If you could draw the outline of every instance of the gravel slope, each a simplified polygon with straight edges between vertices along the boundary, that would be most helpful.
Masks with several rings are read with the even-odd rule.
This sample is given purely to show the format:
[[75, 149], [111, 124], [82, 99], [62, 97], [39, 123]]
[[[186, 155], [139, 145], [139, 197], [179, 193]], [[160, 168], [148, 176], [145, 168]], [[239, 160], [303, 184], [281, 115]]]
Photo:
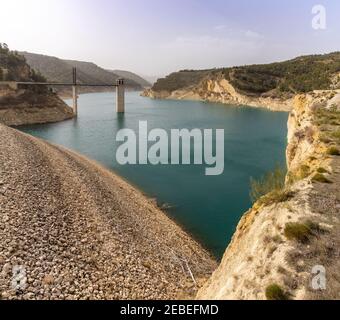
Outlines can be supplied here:
[[[208, 253], [138, 191], [107, 170], [81, 156], [60, 147], [55, 146], [0, 124], [0, 299], [170, 299], [178, 297], [187, 297], [195, 292], [190, 270], [199, 283], [209, 276], [216, 266]], [[13, 287], [12, 279], [21, 280], [21, 286]], [[20, 269], [18, 277], [12, 274]]]

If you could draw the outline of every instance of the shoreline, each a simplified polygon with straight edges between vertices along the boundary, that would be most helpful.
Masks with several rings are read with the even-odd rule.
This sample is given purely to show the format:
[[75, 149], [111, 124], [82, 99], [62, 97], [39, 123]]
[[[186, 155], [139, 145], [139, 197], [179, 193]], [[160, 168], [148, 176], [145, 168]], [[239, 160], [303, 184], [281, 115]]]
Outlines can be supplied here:
[[160, 96], [153, 96], [148, 93], [146, 94], [142, 92], [141, 96], [147, 98], [154, 100], [158, 100], [181, 101], [196, 101], [204, 103], [213, 103], [220, 104], [224, 106], [245, 107], [260, 109], [264, 109], [268, 111], [275, 112], [282, 112], [289, 113], [292, 111], [290, 107], [285, 106], [285, 104], [289, 105], [292, 99], [287, 100], [283, 100], [279, 102], [278, 101], [274, 102], [274, 101], [259, 102], [250, 98], [249, 97], [249, 101], [243, 101], [239, 102], [235, 100], [212, 99], [208, 99], [201, 97], [192, 96], [183, 98], [184, 97], [179, 97], [173, 96], [174, 93], [168, 95], [164, 97]]
[[167, 210], [162, 208], [158, 204], [158, 197], [153, 197], [145, 192], [138, 186], [134, 183], [122, 176], [113, 169], [103, 164], [96, 160], [91, 158], [71, 149], [65, 147], [61, 145], [55, 144], [42, 139], [46, 143], [63, 150], [74, 154], [78, 157], [84, 159], [84, 161], [88, 161], [100, 168], [100, 167], [106, 170], [116, 178], [120, 183], [133, 190], [133, 192], [144, 198], [149, 201], [151, 205], [155, 207], [160, 211], [173, 223], [179, 228], [187, 234], [188, 234], [190, 238], [199, 244], [204, 250], [208, 252], [212, 259], [218, 262], [222, 259], [215, 256], [213, 252], [206, 246], [200, 238], [196, 236], [182, 224], [169, 214]]
[[218, 104], [222, 106], [233, 107], [241, 108], [260, 109], [270, 112], [279, 112], [288, 114], [292, 111], [286, 110], [281, 110], [273, 108], [269, 108], [263, 105], [256, 106], [254, 105], [250, 105], [229, 101], [231, 102], [214, 101], [202, 99], [180, 99], [172, 97], [164, 98], [157, 97], [153, 97], [142, 95], [141, 96], [141, 97], [153, 100], [165, 101], [164, 100], [181, 102], [185, 101], [192, 102], [200, 102], [208, 104]]
[[[5, 192], [0, 194], [3, 205], [0, 223], [4, 228], [0, 231], [3, 241], [0, 245], [0, 267], [19, 263], [26, 266], [28, 275], [43, 284], [46, 279], [54, 278], [49, 287], [55, 288], [54, 295], [50, 291], [41, 296], [32, 285], [18, 298], [29, 299], [49, 298], [58, 299], [72, 298], [113, 299], [172, 299], [180, 297], [195, 297], [196, 291], [186, 266], [188, 264], [200, 287], [217, 267], [217, 263], [205, 249], [138, 189], [113, 172], [94, 161], [63, 147], [55, 145], [8, 127], [0, 125], [0, 133], [6, 141], [0, 149], [0, 159], [5, 173], [1, 182]], [[90, 275], [97, 275], [95, 280], [82, 277], [75, 289], [64, 285], [68, 280], [58, 278], [66, 276], [68, 268]], [[52, 266], [43, 260], [42, 278], [35, 274], [37, 268], [35, 264], [42, 252], [53, 261]], [[0, 278], [0, 292], [1, 298], [10, 299], [14, 296], [12, 292], [1, 292], [8, 280]], [[20, 229], [20, 249], [11, 253], [9, 242], [18, 243], [17, 234]], [[89, 292], [84, 288], [92, 287], [99, 284], [102, 289], [97, 293]], [[82, 262], [87, 260], [91, 255], [95, 265]], [[49, 243], [55, 243], [52, 247], [44, 245], [46, 236]], [[124, 270], [124, 280], [119, 280], [121, 276], [119, 270]], [[96, 265], [100, 266], [100, 271], [92, 270]], [[115, 288], [112, 292], [108, 289], [111, 284]], [[64, 244], [58, 244], [63, 238]], [[27, 245], [31, 250], [24, 250]]]

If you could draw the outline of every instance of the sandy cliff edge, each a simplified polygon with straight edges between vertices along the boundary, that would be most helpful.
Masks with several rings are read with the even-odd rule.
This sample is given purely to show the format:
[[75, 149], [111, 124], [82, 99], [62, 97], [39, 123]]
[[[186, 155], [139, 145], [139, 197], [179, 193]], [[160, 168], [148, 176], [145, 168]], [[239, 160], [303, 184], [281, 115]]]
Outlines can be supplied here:
[[[198, 293], [197, 299], [211, 299], [232, 300], [236, 299], [249, 300], [258, 299], [263, 300], [268, 298], [267, 290], [274, 284], [282, 290], [286, 299], [340, 299], [340, 283], [339, 278], [340, 262], [338, 258], [340, 254], [340, 157], [331, 153], [331, 149], [339, 151], [340, 103], [340, 91], [320, 92], [295, 97], [294, 108], [290, 115], [288, 124], [289, 130], [288, 136], [287, 161], [289, 170], [286, 189], [279, 194], [265, 197], [256, 203], [243, 217], [219, 267], [210, 279]], [[287, 226], [293, 223], [308, 225], [307, 241], [303, 242], [287, 238]], [[326, 271], [326, 290], [314, 290], [311, 284], [315, 276], [312, 272], [315, 266], [323, 266]]]

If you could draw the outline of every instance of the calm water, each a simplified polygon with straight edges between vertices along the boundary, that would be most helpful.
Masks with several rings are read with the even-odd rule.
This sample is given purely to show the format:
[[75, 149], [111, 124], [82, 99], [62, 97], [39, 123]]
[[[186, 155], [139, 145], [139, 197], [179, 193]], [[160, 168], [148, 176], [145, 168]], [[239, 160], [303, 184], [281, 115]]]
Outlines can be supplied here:
[[[284, 163], [287, 131], [287, 113], [276, 113], [264, 110], [245, 107], [240, 108], [218, 104], [180, 101], [152, 100], [140, 97], [138, 93], [127, 93], [126, 116], [118, 116], [115, 112], [115, 94], [107, 93], [81, 95], [79, 102], [79, 119], [53, 124], [20, 127], [23, 131], [75, 150], [102, 163], [116, 172], [138, 187], [150, 197], [157, 198], [159, 203], [171, 206], [168, 211], [171, 216], [199, 240], [218, 257], [222, 255], [242, 215], [251, 205], [249, 197], [249, 181], [251, 176], [257, 177], [272, 169], [278, 163]], [[203, 128], [225, 129], [225, 170], [223, 176], [205, 177], [205, 166], [119, 166], [115, 159], [115, 136], [118, 129], [125, 128], [137, 129], [140, 120], [147, 120], [150, 128], [176, 129], [187, 128]]]

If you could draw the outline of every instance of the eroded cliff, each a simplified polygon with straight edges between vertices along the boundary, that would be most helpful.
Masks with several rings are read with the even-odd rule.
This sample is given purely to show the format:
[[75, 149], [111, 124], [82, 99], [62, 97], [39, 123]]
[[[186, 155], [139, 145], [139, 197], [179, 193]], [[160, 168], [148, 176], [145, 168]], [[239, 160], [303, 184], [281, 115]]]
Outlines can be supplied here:
[[7, 125], [12, 125], [35, 124], [41, 123], [56, 122], [71, 118], [74, 116], [72, 109], [68, 107], [65, 103], [52, 92], [51, 92], [44, 86], [32, 86], [18, 87], [16, 82], [46, 82], [46, 79], [38, 72], [30, 67], [27, 63], [25, 57], [15, 51], [11, 51], [6, 44], [0, 43], [0, 123]]
[[14, 90], [6, 86], [0, 86], [0, 123], [11, 126], [14, 126], [28, 124], [38, 124], [62, 121], [74, 117], [73, 109], [68, 106], [55, 94], [45, 89], [24, 89]]
[[[339, 91], [316, 91], [311, 94], [297, 96], [294, 101], [288, 124], [289, 128], [287, 154], [288, 173], [285, 187], [281, 190], [276, 190], [260, 199], [243, 217], [218, 269], [198, 294], [199, 299], [340, 299], [340, 284], [338, 274], [340, 267], [340, 223], [339, 219], [340, 205], [340, 95]], [[317, 272], [322, 272], [325, 282], [315, 283]]]
[[279, 98], [268, 95], [246, 95], [238, 92], [230, 82], [222, 77], [218, 77], [216, 78], [209, 78], [205, 79], [197, 85], [192, 86], [182, 89], [171, 91], [164, 90], [160, 91], [155, 91], [151, 89], [145, 90], [142, 95], [146, 97], [157, 99], [189, 100], [194, 100], [227, 104], [244, 105], [255, 107], [264, 107], [274, 111], [291, 111], [292, 101], [291, 95]]

